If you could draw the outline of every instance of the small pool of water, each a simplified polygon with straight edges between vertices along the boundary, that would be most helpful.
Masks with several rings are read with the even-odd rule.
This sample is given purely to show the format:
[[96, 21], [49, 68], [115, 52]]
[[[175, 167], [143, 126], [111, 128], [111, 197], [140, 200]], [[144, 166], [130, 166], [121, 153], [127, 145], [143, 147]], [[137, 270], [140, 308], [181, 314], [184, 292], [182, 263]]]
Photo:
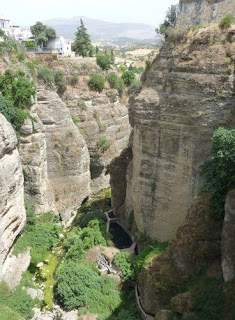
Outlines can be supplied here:
[[112, 236], [112, 240], [117, 248], [120, 249], [122, 249], [129, 248], [132, 244], [133, 243], [130, 237], [126, 232], [119, 224], [114, 222], [110, 224], [110, 228], [109, 232], [110, 232]]

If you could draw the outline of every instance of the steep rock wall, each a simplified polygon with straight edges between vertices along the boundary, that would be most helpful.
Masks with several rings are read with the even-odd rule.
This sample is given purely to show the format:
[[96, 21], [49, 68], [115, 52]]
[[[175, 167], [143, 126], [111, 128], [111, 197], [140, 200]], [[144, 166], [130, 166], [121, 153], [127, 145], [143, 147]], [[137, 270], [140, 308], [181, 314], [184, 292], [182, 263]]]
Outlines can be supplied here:
[[224, 16], [228, 14], [233, 14], [235, 17], [235, 4], [234, 0], [180, 0], [179, 9], [177, 20], [177, 27], [185, 27], [194, 25], [198, 25], [200, 22], [204, 25], [211, 23], [215, 23], [221, 20]]
[[197, 31], [191, 31], [179, 40], [169, 39], [165, 42], [163, 48], [147, 73], [141, 92], [132, 99], [130, 111], [130, 121], [133, 128], [133, 159], [127, 171], [127, 186], [125, 206], [126, 217], [133, 211], [138, 230], [153, 238], [166, 241], [174, 237], [177, 229], [184, 222], [187, 209], [198, 190], [200, 179], [199, 166], [210, 156], [211, 138], [214, 130], [221, 125], [226, 127], [234, 125], [235, 119], [234, 110], [235, 106], [234, 95], [234, 39], [233, 35], [234, 29], [223, 32], [217, 27], [208, 27]]
[[[109, 182], [110, 176], [106, 174], [107, 168], [111, 161], [120, 154], [122, 150], [128, 146], [128, 144], [130, 133], [130, 128], [128, 114], [128, 109], [123, 100], [119, 98], [116, 90], [105, 89], [102, 93], [95, 92], [90, 90], [85, 86], [83, 90], [79, 89], [80, 85], [78, 83], [78, 87], [67, 91], [67, 105], [72, 116], [84, 137], [88, 147], [90, 156], [91, 186], [91, 191], [97, 191], [109, 186]], [[104, 136], [110, 146], [104, 152], [99, 146], [100, 141]]]
[[19, 154], [17, 148], [17, 139], [13, 129], [2, 114], [0, 114], [0, 282], [4, 276], [3, 268], [7, 261], [7, 256], [15, 239], [24, 226], [26, 217], [24, 205], [24, 200], [23, 177], [21, 164]]
[[225, 216], [222, 237], [222, 262], [223, 274], [225, 282], [235, 280], [235, 232], [234, 234], [235, 226], [235, 190], [232, 190], [228, 195], [226, 199], [225, 210]]
[[81, 204], [84, 199], [90, 195], [90, 174], [89, 167], [90, 163], [88, 150], [84, 139], [75, 125], [66, 106], [55, 92], [46, 90], [43, 88], [39, 88], [37, 94], [37, 104], [35, 107], [35, 111], [42, 122], [45, 132], [47, 152], [46, 150], [47, 163], [48, 179], [54, 193], [56, 207], [62, 218], [66, 223], [70, 219], [72, 214]]
[[46, 139], [43, 125], [36, 113], [35, 110], [39, 106], [35, 105], [31, 109], [31, 119], [28, 118], [20, 130], [21, 137], [19, 147], [19, 151], [23, 169], [24, 177], [24, 190], [27, 204], [33, 204], [35, 207], [35, 212], [37, 215], [52, 210], [56, 213], [55, 198], [54, 194], [48, 179], [47, 153], [46, 144]]

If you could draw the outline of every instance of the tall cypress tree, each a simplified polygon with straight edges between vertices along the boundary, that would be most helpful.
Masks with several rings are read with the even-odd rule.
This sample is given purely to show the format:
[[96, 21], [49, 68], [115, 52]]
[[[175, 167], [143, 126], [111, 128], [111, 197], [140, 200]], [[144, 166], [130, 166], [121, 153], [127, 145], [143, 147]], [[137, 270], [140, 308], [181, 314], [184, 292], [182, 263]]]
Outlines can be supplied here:
[[77, 29], [77, 31], [75, 34], [76, 37], [73, 46], [73, 50], [78, 54], [82, 55], [82, 57], [87, 57], [92, 48], [90, 36], [87, 32], [87, 30], [84, 24], [82, 19], [80, 20], [81, 24]]

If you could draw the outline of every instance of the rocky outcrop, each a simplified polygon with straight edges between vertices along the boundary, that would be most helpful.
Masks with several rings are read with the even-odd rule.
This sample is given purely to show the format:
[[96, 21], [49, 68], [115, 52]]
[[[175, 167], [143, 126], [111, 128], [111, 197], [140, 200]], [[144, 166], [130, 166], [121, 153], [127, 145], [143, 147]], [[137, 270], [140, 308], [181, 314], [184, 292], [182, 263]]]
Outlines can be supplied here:
[[[106, 174], [107, 168], [111, 161], [120, 154], [122, 150], [128, 146], [130, 132], [130, 128], [128, 115], [127, 100], [119, 98], [116, 90], [106, 88], [101, 94], [90, 90], [87, 86], [81, 83], [82, 79], [80, 79], [80, 82], [77, 87], [68, 89], [67, 92], [67, 105], [74, 121], [83, 135], [88, 147], [90, 156], [91, 186], [91, 191], [98, 191], [109, 186], [109, 175]], [[81, 90], [80, 86], [83, 86], [83, 90]]]
[[4, 277], [3, 278], [4, 280], [7, 284], [10, 289], [13, 289], [20, 283], [22, 275], [28, 268], [30, 264], [30, 258], [31, 260], [30, 252], [30, 248], [29, 248], [24, 252], [22, 253], [17, 255], [17, 256], [10, 254], [4, 265], [3, 270]]
[[19, 154], [17, 148], [17, 139], [13, 129], [2, 114], [0, 114], [0, 282], [4, 277], [4, 271], [3, 273], [4, 264], [6, 264], [9, 252], [15, 239], [22, 229], [24, 225], [26, 217], [24, 205], [24, 200], [23, 177], [21, 164]]
[[126, 220], [124, 207], [126, 195], [126, 174], [128, 166], [132, 159], [132, 150], [129, 146], [129, 148], [123, 150], [119, 157], [114, 158], [110, 165], [108, 167], [108, 171], [110, 174], [110, 184], [112, 191], [111, 197], [112, 203], [112, 207], [113, 205], [115, 215], [118, 215], [120, 219], [124, 224]]
[[27, 204], [33, 204], [35, 207], [35, 213], [38, 215], [44, 212], [53, 210], [56, 214], [55, 199], [54, 194], [50, 185], [48, 178], [47, 153], [46, 144], [46, 139], [43, 125], [41, 121], [34, 110], [39, 106], [35, 105], [31, 109], [31, 117], [26, 120], [20, 131], [21, 137], [19, 147], [20, 156], [22, 164], [24, 176], [24, 188]]
[[228, 127], [234, 125], [235, 121], [234, 110], [235, 106], [234, 95], [234, 55], [233, 51], [234, 43], [230, 36], [233, 31], [229, 30], [221, 32], [220, 27], [213, 26], [186, 33], [179, 38], [168, 38], [158, 56], [145, 76], [145, 80], [141, 92], [132, 99], [129, 115], [131, 124], [133, 128], [133, 160], [130, 164], [127, 171], [127, 186], [125, 207], [126, 217], [133, 211], [138, 231], [161, 241], [166, 241], [174, 237], [179, 226], [184, 222], [187, 210], [192, 200], [197, 193], [200, 182], [200, 166], [210, 156], [211, 140], [212, 133], [220, 126]]
[[235, 280], [235, 232], [234, 234], [235, 226], [235, 190], [232, 190], [228, 195], [226, 200], [225, 209], [225, 216], [222, 237], [222, 263], [223, 275], [225, 282]]
[[73, 211], [77, 209], [85, 198], [89, 196], [90, 192], [90, 173], [89, 169], [90, 163], [88, 150], [85, 141], [83, 137], [74, 123], [66, 106], [55, 92], [46, 90], [39, 88], [37, 95], [37, 103], [35, 107], [35, 111], [40, 119], [43, 125], [45, 131], [48, 180], [55, 195], [56, 207], [62, 217], [63, 221], [67, 222], [71, 218]]
[[147, 313], [154, 314], [167, 307], [171, 301], [173, 309], [178, 313], [185, 313], [195, 306], [192, 306], [191, 296], [187, 293], [181, 294], [185, 288], [185, 284], [189, 285], [194, 276], [198, 275], [200, 271], [207, 270], [207, 278], [213, 278], [218, 279], [218, 273], [221, 280], [222, 272], [211, 272], [215, 265], [217, 270], [217, 260], [220, 264], [221, 252], [221, 241], [222, 221], [214, 221], [210, 214], [211, 210], [210, 199], [208, 195], [202, 194], [194, 200], [188, 214], [186, 221], [179, 230], [176, 237], [171, 242], [167, 251], [162, 255], [154, 257], [140, 274], [138, 281], [142, 305]]
[[180, 0], [179, 6], [179, 10], [177, 18], [177, 27], [185, 27], [195, 25], [202, 23], [203, 25], [211, 23], [215, 23], [221, 20], [225, 15], [230, 14], [235, 15], [235, 5], [233, 0]]

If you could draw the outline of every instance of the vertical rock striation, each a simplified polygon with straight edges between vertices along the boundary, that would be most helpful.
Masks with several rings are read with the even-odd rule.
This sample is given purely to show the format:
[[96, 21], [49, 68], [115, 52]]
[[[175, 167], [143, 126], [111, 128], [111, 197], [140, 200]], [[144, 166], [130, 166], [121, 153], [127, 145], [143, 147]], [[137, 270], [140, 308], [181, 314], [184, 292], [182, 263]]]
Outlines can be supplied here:
[[90, 163], [88, 150], [84, 139], [75, 125], [66, 106], [55, 92], [45, 90], [40, 88], [37, 94], [37, 104], [35, 111], [42, 122], [45, 132], [47, 151], [47, 160], [48, 180], [53, 190], [55, 196], [56, 206], [64, 222], [69, 221], [73, 211], [77, 209], [85, 198], [89, 196], [90, 192], [90, 172], [89, 167]]
[[35, 212], [37, 215], [51, 210], [56, 211], [54, 194], [48, 179], [47, 151], [46, 148], [46, 139], [43, 124], [33, 109], [37, 109], [37, 105], [34, 105], [31, 109], [31, 116], [32, 120], [28, 118], [20, 129], [21, 137], [19, 147], [19, 151], [23, 169], [25, 183], [24, 184], [24, 188], [27, 204], [33, 204], [35, 207]]
[[[121, 151], [127, 147], [130, 134], [130, 128], [128, 114], [128, 109], [121, 99], [118, 96], [116, 90], [110, 90], [106, 89], [101, 93], [94, 92], [85, 87], [83, 91], [78, 89], [74, 92], [72, 91], [67, 93], [68, 97], [67, 106], [73, 118], [77, 123], [77, 125], [82, 133], [87, 144], [90, 156], [91, 186], [91, 191], [98, 191], [109, 186], [109, 176], [106, 172], [108, 166], [114, 158], [120, 155]], [[102, 139], [107, 140], [107, 149], [102, 150]]]
[[225, 210], [225, 216], [222, 237], [222, 264], [223, 274], [225, 282], [235, 280], [235, 232], [234, 234], [235, 226], [235, 190], [232, 190], [228, 195], [226, 199]]
[[215, 23], [219, 21], [226, 15], [229, 13], [235, 15], [235, 7], [234, 0], [180, 0], [179, 9], [177, 20], [177, 27], [184, 27], [201, 24], [206, 25], [204, 24]]
[[153, 238], [163, 241], [171, 239], [185, 219], [185, 215], [192, 200], [197, 193], [200, 181], [200, 165], [210, 156], [211, 138], [214, 130], [220, 126], [229, 127], [235, 124], [234, 77], [234, 37], [232, 37], [234, 30], [221, 31], [218, 27], [212, 26], [194, 31], [190, 31], [179, 38], [168, 38], [158, 56], [145, 76], [146, 78], [140, 93], [132, 99], [129, 115], [131, 124], [133, 128], [133, 160], [130, 164], [127, 171], [127, 186], [125, 206], [126, 216], [133, 210], [138, 230]]
[[22, 229], [24, 225], [26, 217], [24, 205], [24, 200], [23, 177], [21, 164], [19, 154], [17, 148], [17, 139], [13, 129], [4, 116], [0, 114], [0, 281], [4, 278], [3, 267], [6, 262], [8, 254], [16, 237]]

